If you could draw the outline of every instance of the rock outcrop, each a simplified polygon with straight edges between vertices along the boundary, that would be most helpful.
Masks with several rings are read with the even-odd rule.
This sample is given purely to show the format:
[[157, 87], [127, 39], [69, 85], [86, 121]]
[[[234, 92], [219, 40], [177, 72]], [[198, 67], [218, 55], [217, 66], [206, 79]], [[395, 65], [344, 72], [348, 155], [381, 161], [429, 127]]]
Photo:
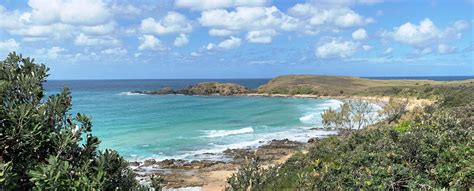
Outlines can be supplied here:
[[156, 95], [179, 94], [188, 95], [214, 95], [227, 96], [241, 94], [249, 93], [250, 89], [246, 87], [237, 84], [229, 83], [207, 82], [203, 82], [205, 83], [201, 83], [194, 85], [188, 86], [179, 90], [175, 90], [169, 87], [164, 87], [159, 90], [155, 91], [135, 91], [131, 93], [149, 94]]

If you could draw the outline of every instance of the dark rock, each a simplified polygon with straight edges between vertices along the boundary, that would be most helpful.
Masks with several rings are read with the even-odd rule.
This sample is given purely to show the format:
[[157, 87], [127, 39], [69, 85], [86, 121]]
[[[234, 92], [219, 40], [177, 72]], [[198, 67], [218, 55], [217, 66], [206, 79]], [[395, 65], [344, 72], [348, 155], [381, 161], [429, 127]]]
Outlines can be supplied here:
[[165, 88], [161, 88], [158, 92], [160, 94], [175, 94], [175, 90], [174, 92], [173, 88], [169, 87], [163, 87]]
[[144, 166], [150, 166], [156, 164], [156, 160], [154, 159], [148, 159], [143, 162]]
[[139, 162], [135, 161], [131, 162], [129, 162], [129, 165], [132, 166], [138, 166], [141, 164]]
[[250, 89], [240, 85], [231, 83], [206, 82], [200, 83], [195, 85], [189, 86], [176, 91], [169, 87], [164, 87], [159, 90], [155, 91], [133, 91], [133, 93], [149, 94], [154, 95], [176, 94], [193, 95], [215, 95], [226, 96], [242, 94], [249, 93]]
[[311, 143], [315, 143], [319, 141], [319, 139], [317, 138], [311, 138], [306, 142]]

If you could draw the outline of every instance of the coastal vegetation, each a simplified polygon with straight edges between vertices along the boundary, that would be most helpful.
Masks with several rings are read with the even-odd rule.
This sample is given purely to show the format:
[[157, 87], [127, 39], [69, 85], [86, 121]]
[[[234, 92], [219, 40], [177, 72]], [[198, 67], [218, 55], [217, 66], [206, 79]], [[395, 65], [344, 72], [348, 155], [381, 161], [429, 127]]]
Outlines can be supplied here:
[[78, 113], [74, 115], [69, 112], [72, 105], [71, 91], [67, 87], [57, 94], [46, 97], [42, 86], [48, 75], [48, 68], [42, 64], [35, 64], [33, 59], [23, 57], [13, 52], [4, 60], [0, 62], [0, 143], [1, 147], [0, 164], [0, 190], [126, 190], [142, 188], [135, 179], [135, 175], [132, 170], [128, 168], [128, 163], [114, 150], [98, 151], [100, 140], [92, 134], [92, 122], [86, 115]]
[[[467, 82], [468, 85], [461, 85], [457, 82], [449, 83], [438, 82], [423, 88], [402, 88], [398, 91], [392, 91], [390, 87], [387, 91], [363, 92], [378, 95], [410, 96], [436, 98], [436, 102], [430, 106], [418, 107], [407, 112], [405, 100], [392, 98], [381, 111], [386, 115], [386, 120], [382, 121], [363, 129], [340, 136], [336, 136], [314, 141], [306, 154], [300, 153], [295, 154], [283, 164], [265, 168], [258, 164], [258, 159], [253, 159], [227, 180], [229, 184], [228, 190], [343, 190], [350, 189], [373, 190], [428, 189], [438, 189], [451, 188], [465, 190], [474, 188], [474, 95], [474, 87], [470, 86], [471, 82]], [[342, 127], [352, 119], [348, 118], [351, 108], [347, 105], [342, 105], [342, 109], [326, 111], [323, 115], [327, 115], [326, 123]]]
[[310, 94], [320, 96], [364, 96], [368, 95], [385, 96], [408, 96], [418, 98], [431, 98], [436, 99], [444, 89], [451, 89], [454, 91], [462, 91], [462, 88], [474, 86], [474, 80], [452, 81], [413, 80], [377, 80], [353, 77], [339, 76], [300, 75], [289, 75], [275, 78], [258, 88], [256, 92], [263, 94], [288, 94], [292, 95], [297, 94]]
[[156, 95], [181, 94], [184, 95], [210, 95], [227, 96], [245, 94], [251, 92], [250, 89], [241, 85], [230, 83], [207, 82], [203, 82], [198, 84], [192, 85], [179, 89], [180, 90], [175, 90], [169, 87], [165, 87], [155, 91], [133, 91], [132, 93]]
[[[339, 109], [330, 109], [321, 114], [325, 128], [340, 130], [341, 134], [322, 139], [312, 139], [307, 145], [287, 140], [273, 140], [270, 144], [261, 146], [258, 151], [230, 149], [223, 152], [234, 157], [234, 162], [248, 160], [227, 180], [228, 190], [298, 190], [393, 189], [435, 189], [442, 188], [469, 189], [474, 187], [474, 128], [474, 80], [443, 82], [424, 80], [372, 80], [349, 77], [311, 76], [283, 76], [275, 79], [255, 90], [261, 94], [269, 94], [335, 96], [346, 98]], [[167, 184], [162, 176], [151, 176], [148, 187], [139, 184], [129, 163], [113, 150], [98, 150], [100, 141], [93, 133], [91, 120], [85, 114], [71, 114], [72, 100], [70, 89], [65, 88], [58, 94], [46, 96], [42, 86], [48, 75], [48, 68], [41, 64], [35, 64], [34, 60], [12, 52], [6, 59], [0, 62], [0, 142], [2, 146], [0, 158], [0, 190], [144, 190], [152, 188], [159, 190]], [[156, 94], [217, 95], [245, 95], [254, 91], [240, 85], [207, 82], [177, 90], [166, 88], [156, 91], [135, 93]], [[234, 168], [242, 163], [228, 164], [221, 162], [202, 161], [190, 162], [167, 160], [157, 162], [153, 160], [152, 164], [174, 166], [178, 169], [226, 169], [227, 164]], [[374, 112], [368, 100], [350, 99], [357, 96], [390, 96], [378, 114], [385, 120], [370, 119]], [[429, 99], [435, 101], [430, 105], [408, 109], [408, 99]], [[262, 161], [274, 161], [302, 147], [308, 152], [297, 152], [285, 162], [275, 165], [262, 164]]]

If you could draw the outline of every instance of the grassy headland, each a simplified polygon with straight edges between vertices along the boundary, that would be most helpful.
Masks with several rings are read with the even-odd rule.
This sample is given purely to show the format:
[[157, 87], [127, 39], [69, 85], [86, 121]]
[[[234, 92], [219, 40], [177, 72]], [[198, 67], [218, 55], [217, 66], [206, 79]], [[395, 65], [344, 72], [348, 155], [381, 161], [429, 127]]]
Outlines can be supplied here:
[[287, 94], [291, 95], [302, 94], [308, 94], [320, 96], [333, 96], [356, 95], [369, 95], [388, 96], [397, 95], [416, 96], [415, 94], [421, 94], [426, 91], [426, 94], [431, 94], [428, 92], [437, 89], [452, 88], [456, 88], [461, 86], [468, 87], [474, 86], [474, 80], [452, 81], [415, 80], [377, 80], [353, 77], [341, 76], [300, 75], [290, 75], [286, 76], [281, 76], [273, 79], [266, 84], [261, 86], [257, 89], [257, 93], [274, 94]]

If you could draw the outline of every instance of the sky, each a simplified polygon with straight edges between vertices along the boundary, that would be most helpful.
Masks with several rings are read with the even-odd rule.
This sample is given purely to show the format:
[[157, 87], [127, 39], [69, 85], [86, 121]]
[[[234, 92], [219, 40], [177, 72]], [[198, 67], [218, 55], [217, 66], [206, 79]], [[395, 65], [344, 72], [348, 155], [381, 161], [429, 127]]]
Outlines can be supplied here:
[[0, 58], [4, 59], [9, 52], [14, 51], [35, 59], [37, 63], [45, 63], [50, 69], [50, 79], [161, 79], [270, 78], [282, 75], [295, 74], [342, 75], [351, 76], [474, 76], [474, 0], [279, 0], [147, 0], [129, 1], [107, 0], [32, 0], [26, 1], [0, 0]]

